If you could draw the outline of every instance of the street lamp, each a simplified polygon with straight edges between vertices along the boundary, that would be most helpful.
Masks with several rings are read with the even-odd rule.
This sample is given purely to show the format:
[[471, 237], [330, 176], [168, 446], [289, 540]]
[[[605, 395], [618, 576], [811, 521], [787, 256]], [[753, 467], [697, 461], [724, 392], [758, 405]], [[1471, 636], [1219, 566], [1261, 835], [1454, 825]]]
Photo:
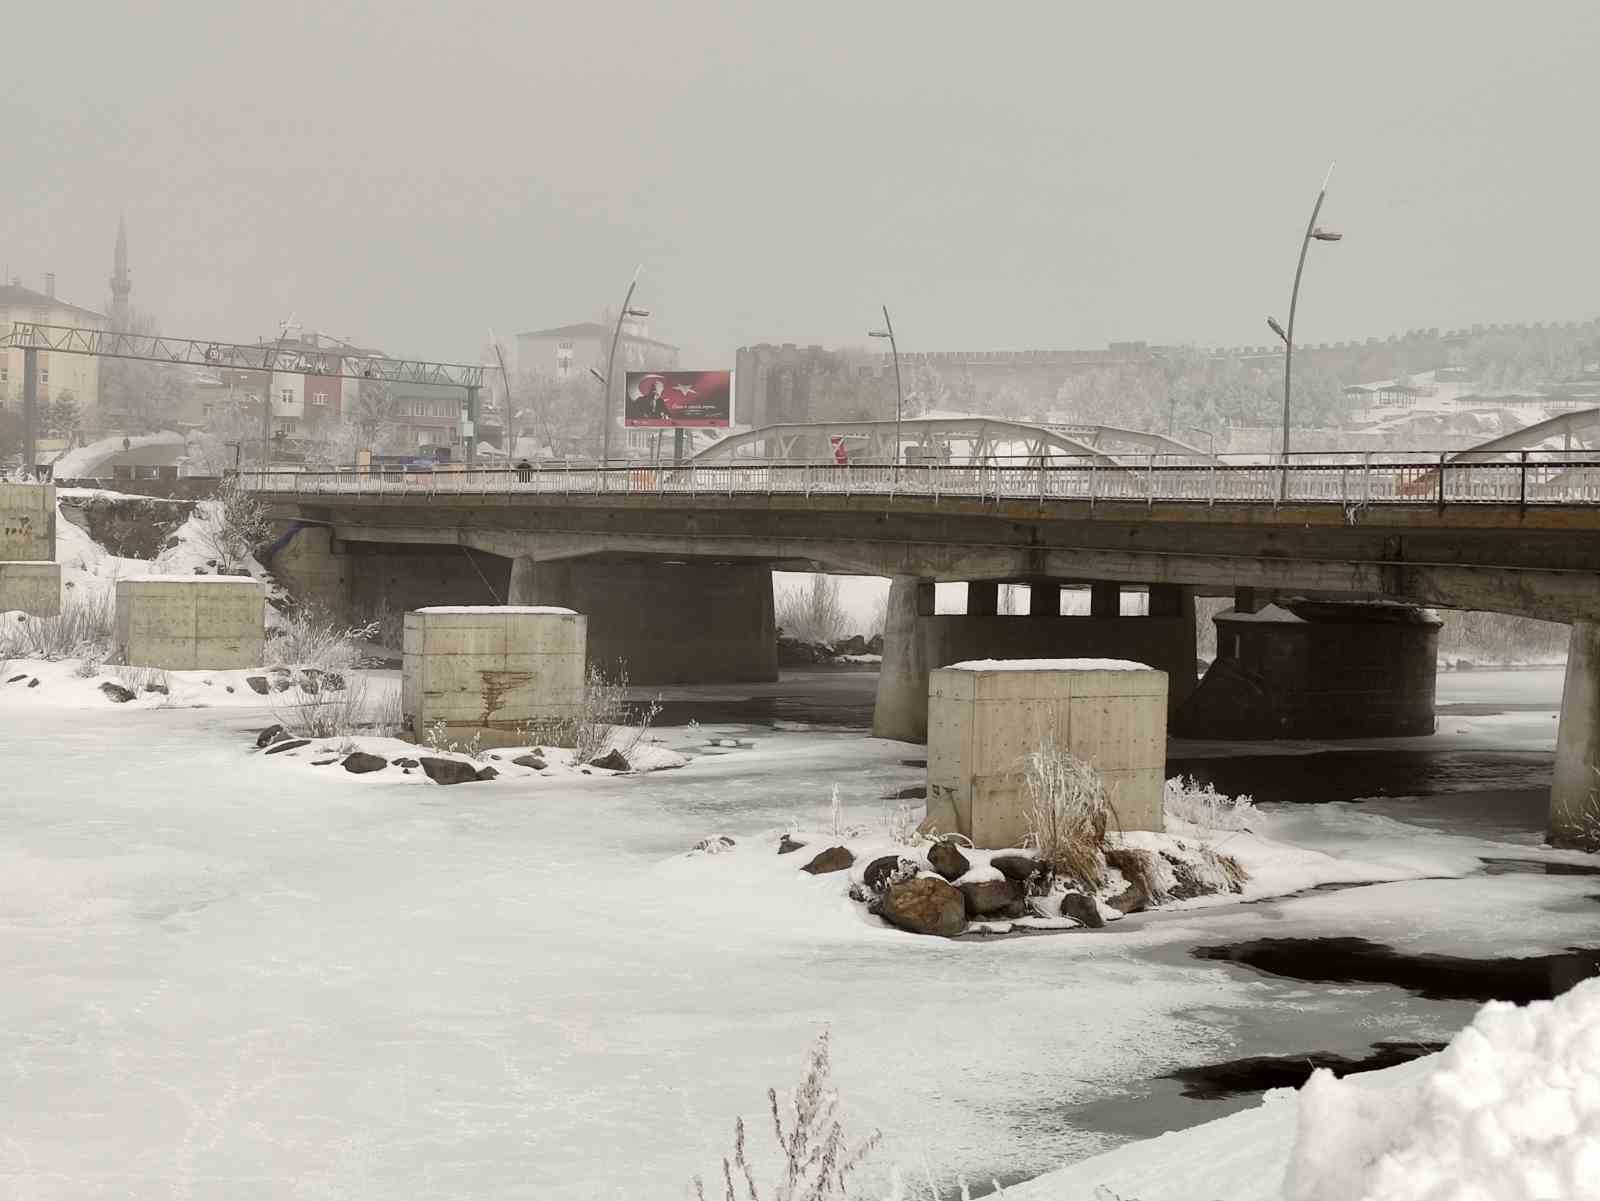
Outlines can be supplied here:
[[869, 336], [879, 338], [887, 338], [890, 342], [894, 366], [896, 383], [896, 421], [893, 463], [893, 478], [897, 483], [901, 454], [901, 431], [903, 399], [900, 366], [896, 341], [889, 312], [885, 304], [882, 308], [885, 321], [885, 329], [869, 331]]
[[1268, 325], [1285, 343], [1285, 375], [1282, 429], [1282, 470], [1280, 478], [1280, 500], [1286, 499], [1290, 443], [1290, 408], [1293, 336], [1298, 294], [1306, 256], [1310, 241], [1337, 242], [1343, 234], [1316, 226], [1316, 221], [1322, 207], [1334, 167], [1331, 163], [1312, 210], [1300, 250], [1291, 296], [1288, 325], [1286, 330], [1270, 315], [1267, 320]]
[[631, 299], [637, 285], [639, 271], [636, 267], [616, 322], [608, 356], [607, 371], [603, 376], [591, 366], [590, 371], [603, 385], [603, 401], [602, 408], [603, 424], [601, 466], [603, 470], [609, 458], [609, 447], [611, 428], [610, 412], [611, 380], [613, 376], [615, 355], [623, 323], [627, 317], [645, 318], [650, 316], [649, 310], [631, 308]]

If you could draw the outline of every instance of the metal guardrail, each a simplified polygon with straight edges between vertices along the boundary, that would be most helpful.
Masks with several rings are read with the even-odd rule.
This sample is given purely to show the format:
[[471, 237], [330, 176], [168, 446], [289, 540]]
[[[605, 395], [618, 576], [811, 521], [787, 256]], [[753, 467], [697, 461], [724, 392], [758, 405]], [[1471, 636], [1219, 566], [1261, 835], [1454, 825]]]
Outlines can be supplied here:
[[973, 465], [916, 465], [748, 462], [666, 465], [574, 463], [533, 468], [442, 466], [429, 470], [379, 469], [358, 472], [246, 471], [239, 474], [246, 489], [300, 495], [675, 495], [798, 494], [954, 497], [968, 499], [1219, 503], [1444, 504], [1600, 505], [1600, 455], [1576, 458], [1569, 452], [1524, 452], [1509, 461], [1464, 463], [1439, 458], [1380, 461], [1380, 455], [1312, 455], [1286, 466], [1261, 462], [1199, 462], [1156, 455], [1114, 467], [1056, 456], [1045, 464], [1003, 460]]

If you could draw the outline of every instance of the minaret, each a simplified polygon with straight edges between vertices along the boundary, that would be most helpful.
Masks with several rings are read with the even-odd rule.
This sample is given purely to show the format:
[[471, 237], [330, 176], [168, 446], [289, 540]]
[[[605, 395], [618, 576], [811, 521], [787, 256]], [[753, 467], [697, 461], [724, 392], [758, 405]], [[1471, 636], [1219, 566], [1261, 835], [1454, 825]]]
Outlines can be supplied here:
[[127, 264], [127, 245], [125, 223], [120, 217], [115, 247], [114, 270], [110, 283], [112, 297], [109, 315], [111, 328], [116, 331], [127, 332], [130, 315], [129, 296], [132, 286]]

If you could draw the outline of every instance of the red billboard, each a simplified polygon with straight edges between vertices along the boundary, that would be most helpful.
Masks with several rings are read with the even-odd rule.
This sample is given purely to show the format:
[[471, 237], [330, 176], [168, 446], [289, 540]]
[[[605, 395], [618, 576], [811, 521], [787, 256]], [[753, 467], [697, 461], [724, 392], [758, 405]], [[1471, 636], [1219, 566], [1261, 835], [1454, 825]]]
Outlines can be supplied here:
[[733, 393], [733, 373], [729, 371], [661, 371], [657, 372], [627, 372], [626, 378], [625, 426], [639, 428], [729, 428], [732, 423]]

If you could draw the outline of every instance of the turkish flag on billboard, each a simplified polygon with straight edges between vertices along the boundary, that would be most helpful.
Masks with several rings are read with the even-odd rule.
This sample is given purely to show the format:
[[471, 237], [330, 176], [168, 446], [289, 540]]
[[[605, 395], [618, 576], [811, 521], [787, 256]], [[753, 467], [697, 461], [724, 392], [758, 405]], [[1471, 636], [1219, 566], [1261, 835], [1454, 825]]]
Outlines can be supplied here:
[[733, 371], [663, 371], [659, 372], [627, 372], [624, 426], [650, 428], [729, 428], [732, 423], [733, 391]]

